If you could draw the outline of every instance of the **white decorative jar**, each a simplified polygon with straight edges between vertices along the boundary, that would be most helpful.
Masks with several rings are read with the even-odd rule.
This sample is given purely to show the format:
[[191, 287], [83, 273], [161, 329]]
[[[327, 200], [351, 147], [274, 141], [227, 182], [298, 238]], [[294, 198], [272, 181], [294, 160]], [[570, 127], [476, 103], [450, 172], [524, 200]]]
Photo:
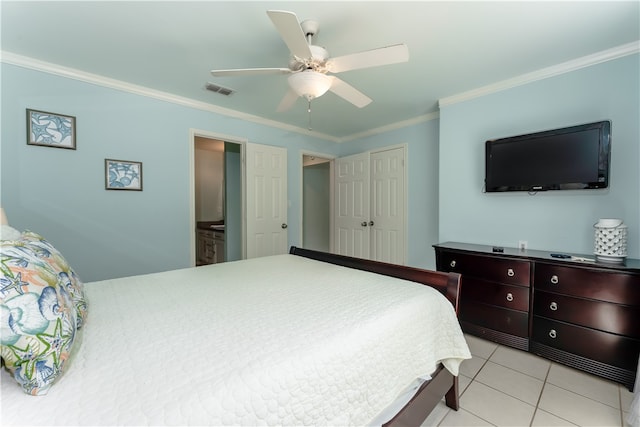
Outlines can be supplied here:
[[595, 233], [595, 238], [594, 253], [598, 262], [608, 262], [623, 263], [627, 255], [627, 226], [619, 219], [601, 219], [594, 225]]

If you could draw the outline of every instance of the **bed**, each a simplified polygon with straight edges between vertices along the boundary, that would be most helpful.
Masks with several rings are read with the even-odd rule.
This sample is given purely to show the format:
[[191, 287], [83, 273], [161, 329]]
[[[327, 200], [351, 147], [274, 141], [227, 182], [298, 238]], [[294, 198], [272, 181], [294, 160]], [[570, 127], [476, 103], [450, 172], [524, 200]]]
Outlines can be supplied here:
[[89, 307], [85, 325], [79, 331], [65, 370], [45, 396], [26, 395], [7, 372], [2, 371], [2, 425], [419, 425], [444, 397], [448, 406], [458, 410], [457, 374], [461, 362], [471, 357], [456, 317], [459, 277], [456, 273], [443, 273], [376, 262], [292, 247], [288, 254], [83, 284]]

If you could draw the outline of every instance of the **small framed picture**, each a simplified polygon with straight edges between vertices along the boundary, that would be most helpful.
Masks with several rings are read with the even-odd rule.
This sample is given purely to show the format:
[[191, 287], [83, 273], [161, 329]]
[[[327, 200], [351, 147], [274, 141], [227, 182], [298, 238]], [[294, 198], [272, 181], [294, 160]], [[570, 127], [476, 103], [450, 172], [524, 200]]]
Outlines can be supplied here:
[[109, 159], [105, 159], [105, 188], [108, 190], [125, 190], [142, 191], [142, 162], [128, 161]]
[[71, 116], [29, 109], [27, 109], [27, 145], [34, 145], [60, 148], [76, 150], [76, 144], [75, 117]]

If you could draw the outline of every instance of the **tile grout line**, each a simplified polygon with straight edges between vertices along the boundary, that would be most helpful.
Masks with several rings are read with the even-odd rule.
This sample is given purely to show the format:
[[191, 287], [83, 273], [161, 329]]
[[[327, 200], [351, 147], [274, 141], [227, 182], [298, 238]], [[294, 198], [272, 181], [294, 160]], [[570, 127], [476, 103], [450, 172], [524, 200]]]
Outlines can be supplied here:
[[[503, 367], [510, 370], [527, 376], [534, 379], [539, 380], [539, 379], [527, 374], [521, 372], [515, 369], [500, 364], [490, 360], [491, 358], [497, 351], [502, 345], [497, 345], [491, 353], [485, 360], [485, 361], [475, 374], [471, 380], [465, 391], [475, 382], [481, 384], [486, 387], [496, 391], [519, 401], [527, 405], [534, 407], [534, 411], [530, 422], [529, 423], [530, 427], [532, 423], [537, 409], [537, 403], [535, 406], [515, 396], [508, 394], [503, 391], [486, 384], [481, 381], [477, 379], [477, 377], [484, 367], [490, 362]], [[480, 419], [481, 419], [489, 424], [496, 426], [494, 424], [483, 418], [481, 416], [461, 407], [463, 409], [467, 412]], [[545, 377], [545, 383], [549, 372], [550, 366]], [[483, 359], [482, 357], [478, 356], [476, 357]], [[537, 400], [539, 401], [541, 393]], [[444, 420], [444, 416], [442, 421]], [[544, 381], [543, 386], [544, 388]]]
[[[542, 409], [539, 406], [544, 390], [548, 384], [581, 397], [614, 409], [618, 409], [620, 414], [620, 427], [625, 427], [624, 420], [624, 413], [622, 405], [622, 396], [620, 391], [620, 387], [616, 387], [618, 394], [619, 407], [617, 408], [599, 400], [582, 394], [575, 390], [556, 385], [548, 381], [554, 362], [550, 361], [549, 366], [546, 372], [544, 380], [520, 371], [509, 366], [490, 360], [495, 353], [501, 346], [499, 344], [491, 353], [474, 376], [470, 384], [476, 382], [520, 401], [534, 407], [534, 413], [528, 427], [533, 426], [533, 421], [538, 410], [559, 418], [575, 426], [575, 424], [557, 415]], [[542, 388], [535, 405], [522, 400], [515, 396], [508, 394], [503, 391], [477, 380], [477, 377], [482, 369], [486, 366], [489, 361], [504, 368], [543, 382]], [[466, 410], [475, 416], [477, 415]]]
[[623, 427], [625, 426], [625, 422], [624, 411], [622, 401], [622, 393], [621, 388], [622, 387], [618, 386], [618, 399], [620, 411], [620, 423], [621, 427]]
[[502, 364], [492, 360], [491, 363], [493, 363], [501, 367], [505, 368], [523, 375], [536, 380], [545, 382], [546, 380], [546, 375], [544, 380], [535, 376], [519, 370], [510, 366]]
[[535, 406], [534, 414], [530, 423], [530, 427], [533, 425], [533, 421], [539, 409], [539, 405], [544, 391], [547, 384], [547, 382], [551, 369], [552, 363], [550, 363], [547, 369], [547, 371], [544, 378], [541, 390], [536, 403]]
[[[550, 364], [544, 379], [542, 380], [541, 379], [529, 374], [513, 368], [509, 366], [496, 362], [492, 360], [491, 362], [502, 367], [506, 368], [524, 375], [534, 379], [543, 381], [543, 389], [547, 382], [552, 385], [561, 389], [577, 395], [584, 398], [600, 404], [604, 405], [613, 409], [619, 409], [623, 414], [622, 395], [620, 389], [621, 384], [613, 383], [615, 385], [618, 393], [618, 400], [619, 406], [617, 407], [611, 405], [596, 398], [585, 395], [581, 393], [575, 389], [570, 388], [566, 388], [548, 381], [550, 372], [554, 364], [559, 366], [564, 367], [566, 366], [553, 361], [548, 361]], [[624, 423], [621, 425], [624, 427]], [[597, 376], [593, 376], [597, 378]]]
[[[612, 406], [609, 404], [595, 398], [585, 395], [574, 389], [564, 387], [550, 382], [549, 384], [553, 385], [553, 386], [565, 391], [572, 393], [583, 398], [587, 399], [591, 401], [605, 406], [615, 410], [623, 411], [620, 397], [619, 397], [619, 407]], [[619, 387], [617, 387], [617, 392], [619, 396], [620, 394]]]
[[[496, 345], [489, 355], [486, 359], [478, 355], [471, 353], [472, 357], [476, 357], [485, 360], [475, 374], [471, 377], [466, 377], [471, 379], [466, 388], [462, 392], [459, 396], [460, 400], [464, 394], [468, 389], [473, 382], [476, 381], [477, 376], [500, 346], [501, 345]], [[495, 427], [495, 424], [494, 424], [475, 414], [462, 407], [460, 403], [458, 411], [462, 410], [474, 416]], [[446, 417], [453, 411], [449, 408], [448, 410], [442, 418], [437, 424], [438, 427], [441, 426]]]

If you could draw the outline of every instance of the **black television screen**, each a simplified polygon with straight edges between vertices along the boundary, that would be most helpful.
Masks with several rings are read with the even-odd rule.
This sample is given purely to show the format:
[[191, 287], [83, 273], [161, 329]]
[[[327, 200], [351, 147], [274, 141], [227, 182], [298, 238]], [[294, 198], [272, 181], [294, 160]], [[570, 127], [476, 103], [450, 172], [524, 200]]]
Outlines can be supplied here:
[[608, 188], [609, 182], [610, 146], [611, 121], [602, 121], [552, 130], [486, 141], [485, 146], [485, 192], [520, 191], [527, 191], [531, 192], [553, 190], [594, 189]]

